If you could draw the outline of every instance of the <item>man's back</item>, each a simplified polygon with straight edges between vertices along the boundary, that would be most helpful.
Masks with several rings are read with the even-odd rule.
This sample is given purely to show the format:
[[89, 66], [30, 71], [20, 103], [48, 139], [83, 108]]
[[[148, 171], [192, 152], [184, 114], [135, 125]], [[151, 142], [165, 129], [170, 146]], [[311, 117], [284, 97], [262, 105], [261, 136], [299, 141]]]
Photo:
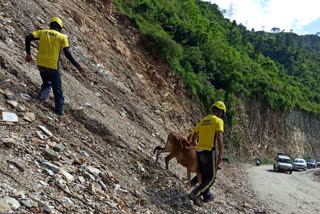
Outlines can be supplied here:
[[208, 150], [210, 151], [214, 145], [213, 145], [216, 132], [217, 131], [222, 131], [223, 133], [223, 121], [219, 118], [211, 114], [207, 116], [200, 121], [196, 128], [196, 131], [199, 131], [199, 140], [196, 148], [199, 149], [204, 150]]
[[68, 42], [66, 36], [59, 32], [55, 30], [49, 29], [45, 29], [47, 30], [39, 30], [32, 33], [35, 39], [40, 39], [40, 44], [37, 59], [37, 64], [41, 66], [49, 68], [56, 69], [58, 68], [58, 64], [61, 48], [69, 47]]

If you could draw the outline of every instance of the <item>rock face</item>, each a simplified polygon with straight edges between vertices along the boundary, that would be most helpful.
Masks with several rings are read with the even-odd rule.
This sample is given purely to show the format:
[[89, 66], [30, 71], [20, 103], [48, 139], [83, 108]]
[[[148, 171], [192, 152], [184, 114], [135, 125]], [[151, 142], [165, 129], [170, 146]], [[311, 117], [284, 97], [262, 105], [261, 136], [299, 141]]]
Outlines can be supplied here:
[[252, 158], [259, 156], [260, 157], [271, 158], [278, 152], [284, 152], [293, 158], [298, 157], [320, 157], [320, 121], [312, 115], [302, 112], [295, 111], [285, 112], [271, 110], [265, 105], [255, 100], [246, 99], [243, 103], [243, 107], [240, 111], [239, 122], [238, 128], [243, 135], [243, 138], [246, 143], [238, 149], [239, 153], [243, 156], [248, 155]]

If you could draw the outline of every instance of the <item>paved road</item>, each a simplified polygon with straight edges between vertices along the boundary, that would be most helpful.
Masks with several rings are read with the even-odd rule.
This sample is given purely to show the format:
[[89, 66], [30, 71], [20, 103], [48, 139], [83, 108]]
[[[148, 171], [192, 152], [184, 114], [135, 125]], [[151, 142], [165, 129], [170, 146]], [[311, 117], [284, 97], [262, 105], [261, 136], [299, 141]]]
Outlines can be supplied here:
[[283, 173], [273, 172], [273, 168], [272, 165], [265, 165], [257, 167], [256, 166], [248, 168], [248, 178], [251, 185], [258, 198], [281, 214], [320, 214], [320, 182], [315, 179], [314, 173], [320, 170], [320, 169], [309, 169], [305, 172], [301, 171], [294, 171], [291, 175], [287, 173]]

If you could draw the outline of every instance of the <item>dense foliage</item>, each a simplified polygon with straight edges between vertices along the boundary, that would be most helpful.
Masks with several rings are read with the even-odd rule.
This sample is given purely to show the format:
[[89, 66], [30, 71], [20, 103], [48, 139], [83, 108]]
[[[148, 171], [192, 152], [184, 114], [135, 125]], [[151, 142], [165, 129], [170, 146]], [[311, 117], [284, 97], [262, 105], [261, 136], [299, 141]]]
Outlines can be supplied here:
[[[229, 107], [235, 105], [238, 100], [234, 97], [241, 95], [255, 97], [268, 103], [272, 109], [289, 110], [295, 108], [299, 108], [319, 115], [320, 109], [320, 53], [320, 36], [299, 36], [293, 33], [272, 33], [248, 31], [243, 25], [232, 22], [224, 18], [217, 5], [197, 0], [115, 0], [121, 11], [133, 19], [141, 31], [151, 38], [151, 47], [159, 51], [161, 55], [171, 66], [177, 72], [181, 75], [190, 91], [198, 97], [205, 110], [217, 99], [225, 101]], [[232, 119], [235, 112], [228, 110], [228, 114]]]

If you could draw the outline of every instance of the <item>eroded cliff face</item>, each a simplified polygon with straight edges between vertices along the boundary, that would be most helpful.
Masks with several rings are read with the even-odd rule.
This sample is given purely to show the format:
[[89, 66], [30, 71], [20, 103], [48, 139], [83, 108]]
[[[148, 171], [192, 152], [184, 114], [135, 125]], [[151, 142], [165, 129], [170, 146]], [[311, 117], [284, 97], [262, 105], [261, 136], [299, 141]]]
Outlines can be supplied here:
[[285, 119], [287, 124], [290, 128], [289, 137], [289, 142], [292, 142], [292, 145], [300, 149], [299, 154], [293, 150], [293, 154], [300, 155], [315, 157], [320, 157], [320, 121], [313, 116], [303, 112], [291, 111]]
[[287, 112], [271, 110], [268, 106], [256, 100], [245, 98], [247, 99], [243, 99], [243, 105], [239, 110], [237, 129], [238, 130], [232, 134], [238, 135], [238, 140], [241, 140], [236, 151], [233, 145], [234, 150], [233, 152], [238, 153], [241, 157], [252, 158], [256, 157], [271, 158], [278, 152], [283, 152], [292, 157], [320, 157], [320, 120], [316, 119], [316, 117], [307, 113], [299, 111], [291, 111]]

